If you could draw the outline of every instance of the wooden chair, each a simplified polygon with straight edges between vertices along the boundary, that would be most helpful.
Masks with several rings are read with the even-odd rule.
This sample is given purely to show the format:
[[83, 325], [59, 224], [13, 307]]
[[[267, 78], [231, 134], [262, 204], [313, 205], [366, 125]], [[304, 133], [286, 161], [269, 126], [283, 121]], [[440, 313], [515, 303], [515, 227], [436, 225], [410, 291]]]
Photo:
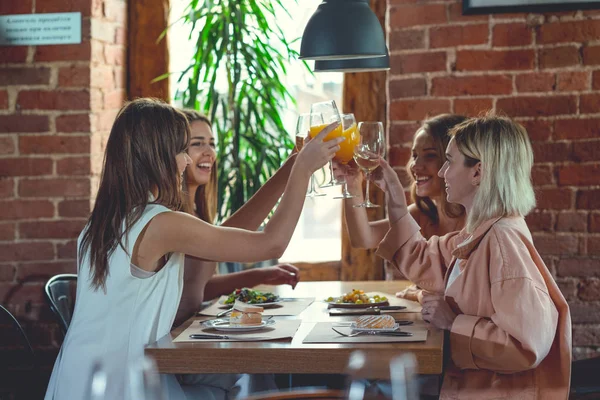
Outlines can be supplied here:
[[77, 274], [58, 274], [49, 279], [45, 286], [45, 295], [48, 305], [55, 315], [56, 317], [62, 332], [65, 335], [72, 318], [75, 301], [76, 288], [77, 278]]
[[300, 399], [323, 400], [340, 400], [345, 399], [346, 394], [345, 391], [332, 389], [318, 388], [303, 387], [289, 390], [275, 391], [257, 393], [246, 398], [243, 400], [289, 400]]

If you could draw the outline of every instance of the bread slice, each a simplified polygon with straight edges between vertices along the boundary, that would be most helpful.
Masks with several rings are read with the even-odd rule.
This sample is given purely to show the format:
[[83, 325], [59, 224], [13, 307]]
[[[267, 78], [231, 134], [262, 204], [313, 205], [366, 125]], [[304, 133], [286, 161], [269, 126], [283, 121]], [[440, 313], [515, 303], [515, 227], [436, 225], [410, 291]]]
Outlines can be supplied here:
[[395, 324], [395, 320], [392, 316], [388, 315], [366, 315], [358, 318], [356, 322], [356, 327], [363, 329], [378, 329], [393, 328]]
[[263, 307], [251, 305], [242, 302], [236, 301], [234, 304], [234, 308], [230, 315], [230, 325], [235, 326], [245, 326], [260, 325], [262, 322], [262, 317]]
[[245, 312], [262, 313], [264, 310], [264, 308], [259, 306], [246, 303], [236, 300], [233, 307], [234, 310]]

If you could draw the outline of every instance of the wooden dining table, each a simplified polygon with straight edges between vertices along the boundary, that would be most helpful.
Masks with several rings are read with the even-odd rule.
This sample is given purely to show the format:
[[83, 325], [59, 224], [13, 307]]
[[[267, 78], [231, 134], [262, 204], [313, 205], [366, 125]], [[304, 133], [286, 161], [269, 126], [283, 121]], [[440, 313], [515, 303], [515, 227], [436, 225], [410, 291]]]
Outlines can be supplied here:
[[[310, 374], [336, 374], [343, 373], [347, 365], [350, 354], [356, 350], [361, 350], [378, 361], [365, 378], [380, 379], [389, 378], [389, 363], [391, 359], [405, 352], [410, 352], [416, 355], [418, 374], [442, 374], [444, 336], [442, 331], [430, 326], [426, 342], [378, 343], [336, 343], [302, 344], [303, 341], [317, 322], [336, 321], [350, 321], [356, 318], [351, 316], [329, 316], [325, 299], [330, 296], [335, 297], [355, 289], [361, 289], [367, 292], [382, 292], [392, 296], [409, 285], [409, 281], [358, 281], [350, 282], [332, 281], [330, 282], [300, 282], [294, 290], [287, 286], [258, 286], [257, 290], [273, 292], [282, 297], [314, 297], [315, 301], [298, 316], [279, 316], [275, 319], [300, 319], [301, 323], [292, 340], [241, 342], [172, 342], [176, 337], [193, 322], [215, 318], [206, 316], [194, 316], [167, 335], [146, 347], [146, 354], [155, 359], [159, 372], [164, 373], [191, 374], [214, 373], [287, 373]], [[398, 319], [421, 321], [421, 313], [409, 313], [395, 312], [389, 314]]]

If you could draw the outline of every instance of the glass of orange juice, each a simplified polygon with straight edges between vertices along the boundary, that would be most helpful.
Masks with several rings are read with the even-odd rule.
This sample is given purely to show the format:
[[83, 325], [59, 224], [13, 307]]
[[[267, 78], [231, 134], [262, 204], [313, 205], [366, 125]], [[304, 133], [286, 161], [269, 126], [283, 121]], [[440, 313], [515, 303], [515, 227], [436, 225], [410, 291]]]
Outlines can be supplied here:
[[[347, 164], [353, 158], [355, 145], [359, 145], [360, 137], [357, 131], [357, 125], [355, 117], [351, 112], [346, 114], [342, 114], [342, 135], [346, 140], [339, 144], [340, 150], [335, 154], [334, 159], [343, 164]], [[343, 182], [341, 195], [333, 198], [338, 199], [353, 198], [354, 196], [348, 192], [346, 179], [339, 181]]]
[[[304, 142], [308, 135], [310, 130], [310, 114], [307, 113], [299, 115], [296, 126], [296, 148], [300, 152], [304, 144]], [[325, 193], [319, 193], [316, 189], [315, 178], [313, 173], [310, 180], [309, 188], [306, 194], [306, 197], [316, 197], [325, 196]]]
[[[328, 141], [337, 137], [341, 137], [343, 132], [341, 116], [334, 100], [329, 101], [314, 103], [311, 105], [310, 118], [310, 130], [309, 134], [312, 139], [328, 125], [334, 122], [338, 122], [340, 124], [324, 138], [324, 141]], [[338, 181], [334, 178], [332, 162], [330, 160], [329, 166], [331, 177], [330, 181], [320, 186], [322, 188], [335, 186], [343, 183]]]

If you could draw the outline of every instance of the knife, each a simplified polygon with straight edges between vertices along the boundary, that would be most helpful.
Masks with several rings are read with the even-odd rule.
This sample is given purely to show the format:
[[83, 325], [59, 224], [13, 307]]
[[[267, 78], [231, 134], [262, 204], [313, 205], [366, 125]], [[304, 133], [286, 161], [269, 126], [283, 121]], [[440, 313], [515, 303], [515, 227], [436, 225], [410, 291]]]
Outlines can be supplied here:
[[401, 310], [407, 308], [403, 306], [380, 306], [378, 307], [356, 308], [330, 308], [329, 311], [330, 316], [355, 315], [379, 315], [382, 310]]
[[413, 334], [412, 332], [400, 331], [393, 331], [389, 332], [374, 332], [373, 335], [380, 336], [395, 336], [406, 337], [413, 336]]
[[241, 337], [224, 335], [212, 334], [191, 334], [188, 336], [192, 339], [210, 339], [215, 340], [213, 339], [230, 340], [251, 341], [255, 341], [270, 340], [274, 338], [269, 337]]

